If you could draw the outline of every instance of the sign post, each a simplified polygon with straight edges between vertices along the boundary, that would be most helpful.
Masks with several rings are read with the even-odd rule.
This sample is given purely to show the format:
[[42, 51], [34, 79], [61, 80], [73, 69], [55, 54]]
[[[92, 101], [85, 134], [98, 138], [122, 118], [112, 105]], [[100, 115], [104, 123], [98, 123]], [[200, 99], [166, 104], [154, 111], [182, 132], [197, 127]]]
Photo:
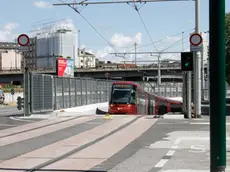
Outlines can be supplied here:
[[[201, 101], [201, 90], [200, 85], [201, 87], [200, 79], [200, 75], [201, 71], [200, 66], [200, 50], [201, 52], [203, 48], [201, 45], [203, 40], [201, 34], [200, 36], [198, 27], [197, 25], [196, 33], [191, 34], [190, 39], [190, 51], [194, 53], [194, 62], [195, 66], [194, 67], [193, 73], [194, 79], [193, 77], [194, 83], [194, 87], [193, 91], [194, 97], [195, 113], [195, 117], [197, 117], [200, 115]], [[188, 77], [191, 78], [191, 73], [192, 72], [188, 73]], [[187, 79], [190, 80], [187, 82], [191, 82], [192, 85], [192, 81], [191, 79]], [[190, 91], [192, 89], [188, 90]], [[198, 3], [197, 1], [196, 3]], [[191, 88], [193, 87], [189, 87]]]
[[190, 43], [190, 51], [193, 52], [197, 52], [202, 50], [202, 46], [201, 45], [203, 40], [201, 35], [197, 33], [192, 34], [190, 37], [190, 41], [189, 39]]
[[225, 44], [225, 0], [209, 0], [210, 8], [209, 14], [210, 40], [210, 65], [209, 63], [210, 69], [210, 103], [210, 152], [211, 172], [225, 172], [226, 164], [226, 84], [225, 86], [226, 75], [225, 71], [226, 67]]
[[109, 73], [105, 73], [106, 80], [107, 79], [109, 78]]
[[[24, 107], [23, 112], [24, 110], [24, 116], [29, 116], [30, 112], [29, 107], [30, 109], [29, 100], [29, 82], [28, 84], [29, 80], [29, 71], [27, 65], [26, 67], [25, 55], [23, 58], [23, 78], [24, 82], [23, 85], [24, 89], [23, 93], [24, 101]], [[17, 41], [20, 46], [21, 46], [19, 50], [19, 51], [23, 52], [28, 51], [28, 45], [30, 41], [30, 40], [29, 36], [25, 34], [22, 34], [18, 36]]]
[[29, 36], [25, 34], [22, 34], [18, 36], [17, 41], [20, 46], [27, 46], [28, 45], [30, 41]]

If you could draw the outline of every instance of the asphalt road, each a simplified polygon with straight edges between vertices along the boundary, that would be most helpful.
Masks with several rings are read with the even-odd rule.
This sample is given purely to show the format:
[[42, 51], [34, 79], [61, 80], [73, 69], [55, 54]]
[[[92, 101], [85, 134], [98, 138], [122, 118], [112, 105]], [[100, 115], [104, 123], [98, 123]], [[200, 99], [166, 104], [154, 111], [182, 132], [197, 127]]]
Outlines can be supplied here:
[[9, 106], [11, 107], [7, 106], [0, 106], [0, 117], [1, 117], [5, 116], [3, 117], [10, 116], [20, 116], [24, 113], [23, 112], [22, 110], [18, 110], [16, 106]]
[[[209, 119], [204, 117], [205, 118], [196, 120], [190, 119], [160, 119], [145, 132], [120, 150], [101, 163], [94, 166], [90, 170], [94, 171], [121, 172], [125, 171], [130, 172], [160, 172], [164, 170], [167, 172], [174, 172], [178, 171], [181, 172], [182, 169], [190, 170], [193, 172], [209, 172], [209, 159], [210, 154], [209, 145]], [[38, 150], [33, 156], [42, 159], [44, 152], [39, 155], [39, 150], [42, 152], [41, 148], [77, 135], [112, 121], [112, 120], [109, 121], [98, 118], [83, 123], [71, 126], [66, 125], [65, 128], [50, 132], [46, 128], [46, 134], [13, 143], [0, 147], [0, 161], [9, 160], [16, 157], [33, 151]], [[87, 152], [92, 154], [94, 161], [100, 160], [100, 154], [97, 155], [98, 152], [92, 148], [94, 144], [85, 149], [91, 150]], [[107, 151], [112, 151], [109, 149], [110, 145], [103, 145], [101, 142], [102, 147], [99, 148], [102, 154]], [[80, 143], [70, 143], [66, 141], [64, 149], [68, 149], [71, 150], [71, 146], [75, 144], [82, 144]], [[79, 157], [83, 160], [91, 163], [89, 158]], [[109, 136], [103, 139], [105, 140], [109, 140]], [[126, 137], [122, 137], [121, 140], [127, 139]], [[116, 141], [119, 147], [119, 140]], [[56, 153], [50, 150], [51, 154]], [[131, 133], [126, 133], [127, 137]], [[113, 144], [114, 140], [109, 143]], [[78, 161], [79, 156], [75, 161]], [[71, 158], [66, 160], [71, 161]], [[27, 158], [32, 158], [24, 156]]]
[[42, 119], [20, 119], [19, 117], [23, 115], [23, 111], [22, 110], [18, 110], [17, 107], [12, 107], [0, 106], [0, 130], [4, 130], [5, 129], [22, 125], [33, 122], [39, 121]]

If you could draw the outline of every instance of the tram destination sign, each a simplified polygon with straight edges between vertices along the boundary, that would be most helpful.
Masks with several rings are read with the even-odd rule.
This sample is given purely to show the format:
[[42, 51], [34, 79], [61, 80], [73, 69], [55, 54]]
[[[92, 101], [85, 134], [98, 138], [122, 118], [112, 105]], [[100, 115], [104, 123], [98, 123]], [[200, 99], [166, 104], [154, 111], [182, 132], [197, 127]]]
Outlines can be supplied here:
[[114, 86], [114, 88], [132, 88], [132, 85], [128, 84], [116, 84], [112, 86]]

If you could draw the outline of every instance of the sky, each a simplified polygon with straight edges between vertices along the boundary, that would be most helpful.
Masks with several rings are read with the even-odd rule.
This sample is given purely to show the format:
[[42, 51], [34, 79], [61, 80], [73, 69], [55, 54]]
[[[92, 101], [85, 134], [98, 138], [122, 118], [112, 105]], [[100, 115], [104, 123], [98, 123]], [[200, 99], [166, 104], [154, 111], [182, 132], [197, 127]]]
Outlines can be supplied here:
[[[9, 0], [1, 0], [0, 38], [0, 41], [13, 41], [20, 33], [31, 34], [34, 29], [44, 26], [44, 23], [54, 22], [60, 20], [67, 20], [69, 24], [80, 30], [80, 36], [79, 38], [81, 47], [85, 47], [87, 51], [93, 53], [101, 60], [121, 61], [134, 60], [134, 55], [127, 55], [124, 57], [118, 57], [108, 53], [121, 52], [134, 52], [134, 43], [137, 42], [137, 52], [174, 51], [189, 50], [189, 35], [195, 27], [195, 5], [194, 1], [172, 2], [151, 2], [144, 4], [135, 3], [138, 8], [138, 12], [134, 9], [134, 4], [124, 4], [90, 5], [85, 7], [79, 6], [76, 8], [80, 11], [80, 15], [70, 8], [66, 6], [53, 6], [54, 3], [62, 3], [58, 0], [41, 1], [35, 0], [25, 0], [21, 1]], [[209, 27], [209, 0], [200, 0], [200, 32], [208, 31]], [[137, 60], [156, 60], [158, 57], [146, 54], [144, 55], [137, 55]], [[161, 58], [179, 59], [180, 54], [164, 54]], [[226, 12], [230, 12], [230, 1], [226, 0]], [[65, 2], [74, 2], [74, 0], [62, 0]], [[88, 2], [93, 1], [97, 0], [88, 0]], [[75, 0], [78, 2], [81, 0]]]

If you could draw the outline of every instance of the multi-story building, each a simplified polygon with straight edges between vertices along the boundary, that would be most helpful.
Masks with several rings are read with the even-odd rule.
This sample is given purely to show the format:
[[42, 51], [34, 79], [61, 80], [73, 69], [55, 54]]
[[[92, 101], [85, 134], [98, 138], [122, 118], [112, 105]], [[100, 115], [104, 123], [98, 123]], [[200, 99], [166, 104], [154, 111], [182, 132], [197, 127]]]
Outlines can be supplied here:
[[78, 63], [77, 68], [95, 68], [96, 66], [96, 59], [95, 55], [92, 54], [88, 52], [86, 52], [84, 48], [83, 49], [79, 49], [78, 54]]
[[22, 58], [21, 54], [18, 50], [19, 46], [17, 43], [11, 42], [0, 42], [0, 71], [9, 70], [21, 70], [21, 62]]
[[76, 51], [77, 47], [76, 42], [76, 33], [69, 29], [60, 29], [52, 31], [38, 35], [37, 36], [37, 64], [38, 68], [55, 68], [56, 64], [56, 58], [61, 57], [65, 58], [69, 57], [75, 61], [74, 66], [78, 65], [77, 64], [77, 55]]

